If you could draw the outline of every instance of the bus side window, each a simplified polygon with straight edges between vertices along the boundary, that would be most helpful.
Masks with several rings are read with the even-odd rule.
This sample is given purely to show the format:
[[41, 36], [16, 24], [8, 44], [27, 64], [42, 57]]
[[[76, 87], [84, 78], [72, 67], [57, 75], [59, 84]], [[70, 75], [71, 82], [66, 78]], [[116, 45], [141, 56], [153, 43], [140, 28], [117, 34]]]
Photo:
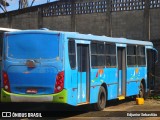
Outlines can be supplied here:
[[97, 45], [97, 49], [98, 47], [97, 51], [98, 55], [97, 58], [97, 62], [98, 66], [103, 67], [105, 67], [105, 56], [104, 51], [105, 45], [104, 47], [104, 42], [99, 42]]
[[146, 65], [145, 52], [145, 47], [143, 46], [137, 46], [137, 60], [138, 66], [145, 66]]
[[93, 43], [95, 42], [91, 43], [91, 63], [92, 67], [96, 67], [97, 65], [97, 43]]
[[69, 58], [71, 68], [74, 69], [76, 68], [76, 60], [75, 47], [75, 41], [73, 40], [69, 40], [68, 44]]
[[106, 67], [116, 67], [116, 45], [114, 44], [105, 44], [105, 48], [106, 58]]
[[91, 45], [91, 57], [92, 61], [91, 59], [92, 67], [105, 67], [105, 55], [104, 51], [105, 49], [104, 42], [99, 42], [95, 43], [97, 42], [92, 42]]
[[136, 66], [137, 65], [136, 62], [136, 46], [134, 45], [128, 45], [127, 48], [127, 65], [130, 66]]

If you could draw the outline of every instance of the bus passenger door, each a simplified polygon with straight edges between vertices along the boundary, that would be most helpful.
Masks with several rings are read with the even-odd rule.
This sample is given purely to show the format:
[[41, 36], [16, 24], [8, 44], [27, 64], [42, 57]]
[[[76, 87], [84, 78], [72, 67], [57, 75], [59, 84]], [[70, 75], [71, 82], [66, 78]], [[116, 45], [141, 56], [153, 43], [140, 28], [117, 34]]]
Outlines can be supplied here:
[[155, 75], [154, 77], [155, 73], [155, 68], [158, 57], [158, 53], [157, 53], [156, 49], [147, 47], [147, 89], [150, 90], [155, 90], [156, 86], [157, 88], [156, 80]]
[[118, 67], [118, 96], [119, 100], [124, 99], [126, 95], [126, 48], [124, 44], [124, 46], [120, 44], [120, 46], [117, 46], [117, 53]]
[[77, 103], [79, 104], [89, 102], [90, 85], [89, 81], [90, 77], [89, 78], [90, 74], [90, 61], [89, 48], [89, 44], [85, 44], [77, 43], [77, 64], [78, 62], [77, 66], [78, 64], [77, 70], [78, 68], [77, 72], [78, 70], [78, 80], [77, 78], [78, 82], [77, 82], [78, 84], [78, 90]]

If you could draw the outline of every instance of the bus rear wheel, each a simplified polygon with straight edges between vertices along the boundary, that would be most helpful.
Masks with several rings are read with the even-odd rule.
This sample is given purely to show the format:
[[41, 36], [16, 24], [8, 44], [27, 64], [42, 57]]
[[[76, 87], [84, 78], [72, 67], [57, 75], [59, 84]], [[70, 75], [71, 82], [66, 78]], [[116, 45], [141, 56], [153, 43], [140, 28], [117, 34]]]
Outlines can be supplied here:
[[106, 104], [106, 91], [104, 87], [102, 86], [101, 86], [99, 91], [98, 98], [98, 102], [94, 104], [94, 109], [98, 111], [103, 110], [105, 108]]

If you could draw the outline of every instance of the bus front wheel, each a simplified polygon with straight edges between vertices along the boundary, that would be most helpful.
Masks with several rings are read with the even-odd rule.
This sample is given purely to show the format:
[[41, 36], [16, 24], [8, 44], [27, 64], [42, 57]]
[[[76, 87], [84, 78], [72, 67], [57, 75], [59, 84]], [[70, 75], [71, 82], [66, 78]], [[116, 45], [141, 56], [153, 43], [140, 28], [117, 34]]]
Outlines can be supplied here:
[[94, 109], [98, 111], [103, 110], [105, 108], [106, 104], [106, 91], [104, 87], [102, 86], [101, 86], [99, 91], [98, 98], [98, 102], [94, 104]]
[[141, 82], [140, 87], [138, 97], [141, 98], [145, 98], [145, 91], [144, 86]]

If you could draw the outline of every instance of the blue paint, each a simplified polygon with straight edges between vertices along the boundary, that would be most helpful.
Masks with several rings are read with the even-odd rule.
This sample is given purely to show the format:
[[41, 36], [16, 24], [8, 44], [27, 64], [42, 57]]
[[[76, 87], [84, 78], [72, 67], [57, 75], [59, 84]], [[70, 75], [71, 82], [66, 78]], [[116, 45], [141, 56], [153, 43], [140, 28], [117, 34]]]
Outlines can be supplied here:
[[81, 103], [86, 102], [86, 86], [87, 88], [86, 81], [86, 72], [82, 72], [81, 75], [82, 76], [81, 81], [81, 93], [80, 97], [81, 99]]
[[54, 67], [48, 67], [42, 66], [44, 67], [38, 67], [31, 69], [29, 69], [25, 66], [11, 66], [7, 71], [9, 77], [11, 89], [12, 92], [18, 94], [25, 94], [27, 90], [28, 89], [32, 88], [36, 88], [38, 91], [37, 95], [38, 94], [49, 94], [54, 93], [54, 87], [56, 76], [58, 72], [56, 68]]
[[118, 79], [119, 86], [118, 84], [119, 88], [118, 89], [119, 95], [122, 95], [122, 70], [119, 70], [119, 81]]
[[[139, 93], [138, 89], [139, 90], [140, 83], [142, 79], [148, 80], [147, 79], [147, 68], [145, 67], [130, 67], [128, 68], [127, 69], [127, 89], [126, 93], [128, 93], [125, 95], [129, 96], [138, 94]], [[137, 72], [136, 70], [137, 68]], [[147, 81], [146, 82], [147, 84]]]
[[[62, 71], [62, 62], [60, 61], [59, 50], [59, 35], [55, 34], [42, 34], [38, 33], [36, 34], [30, 33], [26, 34], [22, 33], [23, 34], [12, 34], [7, 36], [4, 41], [5, 45], [4, 49], [6, 58], [5, 62], [3, 59], [3, 71], [6, 71], [8, 75], [10, 83], [11, 90], [13, 93], [20, 94], [26, 94], [26, 91], [33, 88], [37, 90], [37, 94], [50, 94], [54, 93], [54, 87], [56, 79], [56, 77], [59, 71]], [[35, 61], [35, 67], [33, 68], [28, 68], [26, 65], [26, 61], [30, 59]]]
[[[75, 69], [73, 70], [70, 71], [72, 72], [65, 72], [65, 77], [66, 75], [65, 79], [66, 77], [65, 81], [67, 81], [65, 84], [65, 88], [69, 88], [67, 89], [68, 91], [68, 97], [67, 101], [68, 99], [68, 104], [75, 105], [77, 105], [78, 101], [77, 102], [78, 98], [78, 82], [77, 78], [78, 78], [77, 70]], [[72, 79], [67, 79], [70, 78]]]
[[[104, 68], [103, 70], [104, 72], [101, 76], [98, 72], [100, 70], [98, 69], [93, 69], [92, 67], [91, 72], [91, 86], [96, 86], [94, 87], [95, 88], [91, 87], [91, 101], [93, 98], [93, 101], [98, 100], [98, 96], [97, 98], [98, 94], [99, 88], [102, 83], [106, 83], [107, 85], [108, 92], [108, 96], [107, 99], [109, 100], [117, 98], [118, 94], [117, 92], [118, 90], [118, 74], [117, 70], [118, 72], [117, 68]], [[98, 75], [96, 78], [97, 73], [98, 73]], [[96, 91], [98, 92], [95, 92]]]
[[101, 86], [97, 86], [93, 87], [90, 87], [90, 103], [96, 103], [98, 100], [98, 94], [100, 87]]
[[[80, 103], [86, 102], [86, 72], [78, 72], [77, 63], [76, 64], [76, 68], [71, 69], [69, 61], [68, 52], [68, 38], [75, 38], [77, 43], [86, 44], [90, 44], [92, 40], [103, 41], [118, 43], [117, 46], [121, 46], [126, 47], [126, 44], [130, 44], [145, 45], [152, 47], [154, 46], [151, 42], [147, 42], [134, 40], [128, 40], [124, 38], [113, 38], [102, 36], [89, 35], [81, 34], [74, 32], [47, 31], [43, 30], [28, 30], [24, 31], [5, 33], [4, 44], [4, 51], [6, 59], [3, 58], [3, 64], [2, 70], [7, 72], [9, 76], [11, 87], [11, 92], [18, 94], [25, 94], [26, 89], [34, 87], [38, 89], [38, 95], [45, 94], [49, 94], [54, 93], [54, 88], [56, 76], [58, 72], [63, 71], [65, 75], [64, 79], [65, 83], [63, 88], [67, 90], [67, 103], [71, 105], [76, 105]], [[104, 83], [107, 85], [107, 100], [116, 99], [121, 92], [121, 79], [122, 71], [118, 71], [118, 67], [116, 66], [113, 68], [92, 68], [90, 64], [90, 103], [96, 103], [98, 100], [98, 93], [101, 85]], [[129, 96], [138, 94], [140, 82], [143, 79], [147, 80], [147, 67], [127, 67], [126, 73], [126, 96]], [[36, 60], [36, 67], [30, 70], [25, 64], [27, 59], [32, 59]], [[138, 68], [138, 72], [134, 71]], [[7, 46], [9, 46], [8, 51], [7, 50]], [[24, 74], [28, 72], [28, 74]]]
[[118, 96], [118, 89], [117, 91], [118, 87], [118, 84], [111, 84], [113, 85], [109, 85], [108, 88], [108, 100], [116, 99]]
[[138, 82], [131, 82], [127, 84], [126, 96], [130, 96], [139, 94], [139, 91], [140, 81]]
[[78, 103], [81, 103], [82, 99], [81, 101], [82, 97], [81, 99], [82, 92], [81, 94], [82, 90], [81, 88], [82, 86], [82, 81], [81, 83], [82, 78], [80, 77], [82, 77], [80, 72], [78, 72], [78, 79], [77, 77], [78, 83], [77, 81], [78, 87], [78, 93], [77, 100], [78, 98]]

